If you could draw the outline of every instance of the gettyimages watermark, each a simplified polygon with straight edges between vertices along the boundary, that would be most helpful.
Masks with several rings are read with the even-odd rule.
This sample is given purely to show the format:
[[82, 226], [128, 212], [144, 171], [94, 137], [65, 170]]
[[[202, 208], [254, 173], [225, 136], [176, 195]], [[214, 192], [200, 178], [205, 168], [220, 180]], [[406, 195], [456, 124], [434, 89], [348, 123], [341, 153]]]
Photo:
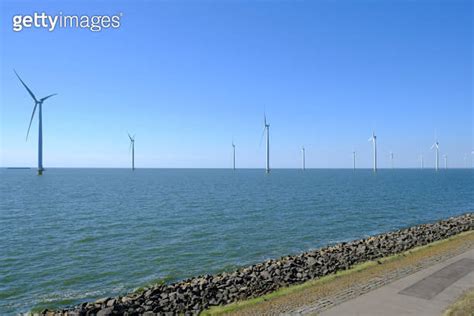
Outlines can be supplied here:
[[66, 15], [61, 12], [56, 15], [49, 15], [44, 12], [40, 13], [35, 12], [31, 15], [14, 15], [12, 19], [12, 27], [14, 32], [20, 32], [26, 29], [34, 28], [35, 29], [47, 29], [50, 33], [58, 29], [87, 29], [93, 32], [99, 32], [105, 29], [119, 29], [121, 25], [122, 12], [116, 15]]

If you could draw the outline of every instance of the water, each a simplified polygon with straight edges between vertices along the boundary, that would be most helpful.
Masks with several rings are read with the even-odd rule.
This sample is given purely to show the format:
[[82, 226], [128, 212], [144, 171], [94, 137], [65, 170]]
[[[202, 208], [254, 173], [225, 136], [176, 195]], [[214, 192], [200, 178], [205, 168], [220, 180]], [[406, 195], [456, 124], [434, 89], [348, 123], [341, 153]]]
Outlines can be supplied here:
[[261, 170], [177, 170], [139, 169], [134, 172], [122, 169], [49, 169], [42, 178], [35, 176], [35, 170], [14, 170], [0, 169], [0, 314], [11, 314], [50, 307], [65, 306], [102, 297], [122, 294], [157, 280], [173, 281], [201, 274], [217, 272], [315, 248], [339, 241], [352, 239], [463, 213], [474, 210], [474, 170], [464, 170], [382, 170], [375, 174], [368, 170], [274, 170], [268, 176]]

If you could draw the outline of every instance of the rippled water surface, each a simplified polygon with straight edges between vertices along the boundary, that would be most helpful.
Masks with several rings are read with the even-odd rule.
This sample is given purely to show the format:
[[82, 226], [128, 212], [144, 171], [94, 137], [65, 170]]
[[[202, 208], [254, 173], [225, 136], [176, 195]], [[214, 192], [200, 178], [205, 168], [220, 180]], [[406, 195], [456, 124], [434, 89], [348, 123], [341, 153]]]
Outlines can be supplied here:
[[0, 314], [11, 314], [50, 307], [65, 306], [101, 297], [121, 294], [158, 280], [172, 281], [200, 274], [216, 272], [318, 247], [341, 240], [348, 240], [463, 213], [474, 209], [474, 170], [464, 170], [382, 170], [375, 174], [368, 170], [275, 170], [268, 176], [260, 170], [177, 170], [139, 169], [134, 172], [123, 169], [50, 169], [41, 177], [35, 176], [35, 170], [14, 170], [0, 169]]

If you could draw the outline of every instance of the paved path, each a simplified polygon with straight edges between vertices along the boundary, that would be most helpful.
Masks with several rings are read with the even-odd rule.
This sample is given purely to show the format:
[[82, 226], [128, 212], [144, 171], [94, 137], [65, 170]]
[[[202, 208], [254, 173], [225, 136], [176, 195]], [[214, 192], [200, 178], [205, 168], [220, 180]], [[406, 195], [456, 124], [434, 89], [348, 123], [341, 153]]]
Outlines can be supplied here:
[[320, 314], [325, 316], [354, 315], [382, 315], [386, 316], [397, 315], [439, 315], [465, 291], [474, 287], [474, 248], [461, 254], [412, 274], [386, 285], [329, 309]]

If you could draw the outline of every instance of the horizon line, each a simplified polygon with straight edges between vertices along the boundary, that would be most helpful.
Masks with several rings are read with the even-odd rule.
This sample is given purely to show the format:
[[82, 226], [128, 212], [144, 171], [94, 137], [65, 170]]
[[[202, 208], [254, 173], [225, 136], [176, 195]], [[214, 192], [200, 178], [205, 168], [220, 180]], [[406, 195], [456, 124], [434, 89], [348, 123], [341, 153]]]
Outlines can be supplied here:
[[[362, 167], [358, 168], [346, 167], [307, 167], [303, 170], [299, 167], [276, 167], [269, 170], [299, 170], [303, 171], [308, 170], [324, 170], [328, 169], [359, 170], [368, 170], [373, 171], [373, 167]], [[173, 169], [177, 170], [182, 169], [192, 169], [225, 170], [230, 170], [234, 171], [233, 167], [135, 167], [135, 169]], [[44, 168], [45, 170], [50, 169], [132, 169], [129, 167], [85, 167], [78, 166], [74, 167], [52, 167]], [[430, 170], [436, 170], [436, 167], [426, 167], [422, 168], [418, 167], [400, 167], [396, 168], [388, 167], [381, 167], [376, 170], [388, 170], [402, 169]], [[11, 169], [24, 170], [35, 169], [38, 167], [20, 166], [0, 166], [0, 169]], [[235, 170], [265, 170], [265, 168], [259, 167], [244, 167], [240, 168], [235, 168]], [[439, 168], [439, 171], [443, 170], [456, 169], [474, 169], [474, 165], [473, 167], [457, 167]]]

